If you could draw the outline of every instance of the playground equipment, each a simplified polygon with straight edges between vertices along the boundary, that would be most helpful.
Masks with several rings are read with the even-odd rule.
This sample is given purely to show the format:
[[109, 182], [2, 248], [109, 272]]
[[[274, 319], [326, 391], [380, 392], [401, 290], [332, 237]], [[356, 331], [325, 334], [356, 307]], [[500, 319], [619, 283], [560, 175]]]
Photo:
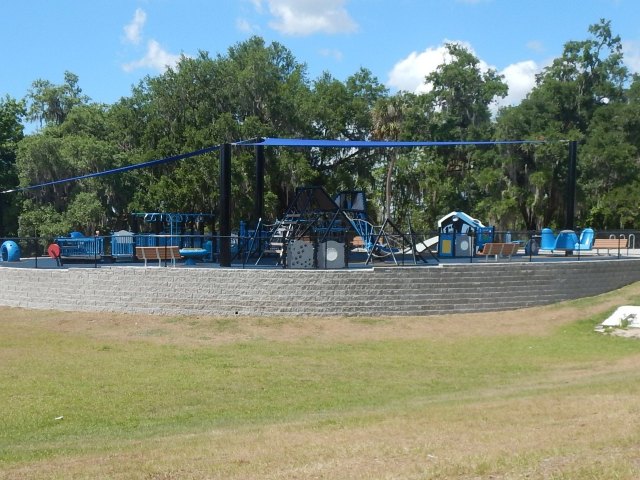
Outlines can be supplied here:
[[595, 237], [595, 231], [591, 228], [585, 228], [581, 233], [579, 238], [579, 242], [575, 244], [574, 249], [578, 251], [587, 251], [592, 249]]
[[342, 191], [335, 196], [335, 202], [343, 211], [356, 235], [352, 243], [363, 248], [367, 255], [367, 264], [374, 258], [381, 259], [389, 257], [397, 264], [397, 255], [411, 255], [415, 263], [418, 257], [426, 264], [426, 260], [421, 254], [426, 250], [437, 263], [437, 258], [423, 245], [424, 241], [417, 244], [410, 224], [408, 234], [403, 233], [388, 217], [381, 225], [375, 225], [369, 220], [366, 210], [366, 198], [363, 191]]
[[[257, 265], [265, 254], [274, 254], [278, 256], [278, 262], [289, 268], [313, 268], [318, 264], [316, 255], [318, 247], [322, 248], [327, 241], [333, 241], [332, 248], [345, 248], [348, 220], [343, 211], [322, 187], [301, 187], [296, 190], [296, 195], [289, 205], [282, 219], [277, 221], [271, 228], [265, 246], [256, 263]], [[331, 268], [341, 268], [347, 265], [343, 262], [333, 261]]]
[[397, 265], [396, 255], [404, 255], [408, 246], [415, 262], [418, 257], [427, 264], [426, 260], [415, 248], [415, 242], [402, 232], [388, 219], [379, 227], [374, 226], [368, 219], [366, 213], [366, 199], [362, 191], [350, 191], [340, 192], [334, 199], [321, 187], [300, 187], [281, 220], [272, 226], [256, 264], [257, 266], [265, 254], [273, 254], [278, 256], [278, 262], [289, 268], [342, 268], [348, 265], [348, 249], [353, 245], [367, 253], [367, 264], [374, 257], [384, 257], [391, 256]]
[[549, 251], [553, 253], [556, 251], [563, 251], [567, 252], [576, 251], [588, 251], [592, 250], [595, 237], [595, 233], [593, 229], [589, 228], [585, 228], [581, 233], [579, 238], [573, 230], [562, 230], [556, 236], [551, 228], [543, 228], [541, 232], [541, 241], [540, 250]]
[[[118, 231], [109, 236], [105, 237], [98, 235], [88, 237], [77, 231], [72, 232], [67, 236], [55, 238], [54, 243], [59, 246], [60, 252], [58, 258], [68, 260], [91, 260], [109, 258], [115, 261], [122, 259], [131, 261], [135, 256], [135, 247], [152, 247], [175, 246], [182, 248], [200, 249], [196, 252], [189, 252], [187, 256], [193, 261], [208, 255], [212, 256], [212, 241], [204, 242], [204, 227], [207, 222], [213, 223], [213, 215], [198, 213], [152, 213], [133, 213], [132, 218], [136, 232], [125, 230]], [[110, 239], [110, 252], [105, 251], [105, 238]], [[203, 249], [207, 251], [201, 255]]]
[[20, 262], [21, 251], [19, 245], [13, 241], [9, 240], [2, 243], [0, 247], [1, 260], [4, 262]]
[[460, 211], [453, 211], [441, 218], [438, 222], [439, 235], [438, 238], [438, 255], [445, 257], [468, 257], [473, 255], [477, 251], [481, 250], [485, 244], [493, 242], [494, 238], [494, 227], [488, 227], [478, 220]]
[[68, 237], [57, 237], [54, 241], [60, 248], [60, 253], [58, 257], [68, 259], [82, 259], [86, 260], [101, 259], [104, 255], [104, 238], [99, 236], [87, 237], [79, 232], [75, 231], [70, 233]]
[[[166, 245], [195, 248], [202, 248], [205, 228], [207, 224], [211, 225], [211, 232], [213, 229], [214, 215], [202, 213], [161, 212], [140, 212], [132, 214], [136, 230], [134, 234], [137, 246], [162, 246]], [[145, 230], [146, 233], [139, 232]]]
[[185, 249], [192, 249], [185, 255], [188, 259], [185, 263], [190, 264], [211, 254], [211, 244], [209, 240], [209, 249], [205, 249], [204, 228], [206, 223], [213, 223], [214, 216], [210, 214], [198, 213], [164, 212], [138, 212], [132, 214], [132, 218], [136, 232], [124, 230], [114, 233], [111, 237], [111, 254], [114, 259], [130, 259], [134, 257], [135, 247], [154, 247], [175, 246]]
[[187, 247], [179, 249], [179, 253], [181, 257], [185, 258], [184, 265], [195, 265], [197, 261], [201, 261], [209, 254], [208, 250], [204, 248]]

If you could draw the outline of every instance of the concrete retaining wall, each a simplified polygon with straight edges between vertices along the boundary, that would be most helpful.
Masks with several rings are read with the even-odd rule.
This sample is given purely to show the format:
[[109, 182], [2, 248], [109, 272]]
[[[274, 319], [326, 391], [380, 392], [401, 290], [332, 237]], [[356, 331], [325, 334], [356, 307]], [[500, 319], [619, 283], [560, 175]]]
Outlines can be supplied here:
[[311, 270], [207, 269], [103, 266], [99, 268], [53, 269], [0, 268], [0, 305], [21, 307], [78, 311], [134, 312], [169, 315], [271, 315], [429, 315], [454, 312], [495, 311], [545, 304], [603, 293], [640, 280], [640, 259], [535, 263], [522, 262], [454, 264], [429, 267], [384, 267], [331, 271]]

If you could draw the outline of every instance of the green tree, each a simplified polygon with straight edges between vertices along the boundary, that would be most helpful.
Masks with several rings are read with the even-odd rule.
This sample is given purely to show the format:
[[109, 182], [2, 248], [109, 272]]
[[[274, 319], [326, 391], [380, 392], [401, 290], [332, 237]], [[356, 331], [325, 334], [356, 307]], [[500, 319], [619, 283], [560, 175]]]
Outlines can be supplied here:
[[68, 71], [64, 72], [64, 83], [60, 85], [54, 85], [50, 81], [41, 79], [34, 81], [27, 97], [29, 105], [27, 118], [31, 121], [38, 121], [42, 125], [59, 125], [63, 123], [69, 113], [74, 107], [89, 102], [89, 97], [82, 95], [82, 91], [78, 84], [79, 80], [78, 76]]
[[[504, 109], [498, 117], [498, 135], [504, 138], [543, 139], [548, 141], [581, 140], [587, 135], [594, 115], [604, 106], [624, 101], [624, 84], [628, 77], [627, 71], [622, 62], [622, 51], [620, 38], [612, 34], [609, 21], [603, 21], [588, 28], [592, 38], [582, 41], [571, 41], [566, 43], [562, 55], [558, 58], [537, 77], [537, 85], [520, 105]], [[526, 228], [537, 229], [547, 226], [558, 227], [564, 225], [564, 217], [568, 156], [566, 142], [535, 147], [515, 147], [506, 149], [509, 155], [504, 157], [503, 169], [507, 174], [505, 188], [508, 198], [517, 204]], [[582, 223], [588, 216], [590, 199], [584, 196], [584, 192], [579, 188], [578, 222]], [[585, 165], [583, 153], [579, 148], [579, 187], [589, 177], [594, 165]]]
[[[380, 99], [376, 104], [372, 112], [373, 122], [373, 128], [372, 135], [374, 139], [393, 141], [398, 141], [402, 132], [404, 117], [404, 111], [407, 107], [403, 101], [404, 95], [401, 93], [392, 97]], [[392, 214], [392, 181], [397, 160], [399, 154], [396, 148], [383, 149], [382, 155], [387, 158], [387, 164], [384, 187], [385, 195], [385, 199], [383, 205], [383, 218], [391, 218]]]
[[[367, 140], [371, 135], [373, 110], [377, 101], [387, 95], [388, 91], [370, 71], [362, 68], [342, 82], [336, 79], [326, 72], [314, 81], [311, 94], [307, 99], [303, 112], [306, 123], [309, 127], [302, 134], [311, 138], [353, 140]], [[375, 190], [374, 166], [379, 153], [371, 149], [332, 149], [312, 149], [303, 153], [314, 175], [309, 181], [324, 185], [331, 194], [339, 191], [356, 189], [365, 191], [371, 195]]]
[[435, 139], [444, 140], [475, 140], [486, 137], [491, 133], [491, 104], [497, 99], [507, 96], [508, 88], [502, 76], [493, 69], [482, 71], [479, 59], [463, 46], [454, 43], [444, 45], [451, 60], [439, 65], [436, 70], [427, 76], [425, 80], [431, 89], [428, 95], [435, 112], [432, 127]]
[[[424, 82], [432, 88], [418, 100], [423, 109], [425, 121], [414, 120], [424, 138], [443, 141], [456, 140], [480, 140], [493, 138], [495, 125], [492, 119], [491, 107], [495, 100], [506, 96], [508, 88], [503, 79], [494, 69], [482, 69], [479, 59], [463, 46], [458, 44], [446, 44], [448, 60], [426, 77]], [[496, 169], [492, 162], [493, 155], [471, 145], [440, 148], [422, 153], [425, 165], [418, 170], [423, 194], [435, 202], [423, 223], [434, 225], [438, 217], [454, 209], [463, 210], [480, 217], [483, 202], [489, 193], [479, 181], [481, 171], [486, 178], [487, 173]], [[426, 175], [436, 175], [435, 179]]]
[[[18, 185], [18, 179], [16, 167], [16, 157], [17, 147], [24, 135], [21, 121], [26, 113], [24, 102], [6, 96], [0, 100], [0, 191], [10, 189]], [[19, 202], [16, 194], [0, 194], [0, 236], [17, 234], [17, 213]]]
[[640, 131], [640, 100], [633, 94], [639, 80], [636, 76], [631, 85], [625, 102], [612, 102], [597, 109], [592, 118], [584, 144], [581, 148], [581, 188], [584, 197], [582, 217], [585, 223], [603, 228], [634, 228], [640, 225], [640, 210], [636, 207], [639, 195], [637, 188], [640, 183], [640, 142], [638, 138]]
[[[41, 130], [24, 138], [19, 145], [16, 162], [21, 186], [45, 183], [86, 174], [104, 171], [122, 165], [126, 160], [116, 139], [112, 137], [113, 125], [107, 106], [93, 103], [79, 103], [69, 100], [61, 103], [66, 105], [63, 116], [50, 118]], [[60, 183], [33, 190], [28, 190], [23, 194], [30, 200], [23, 204], [19, 229], [26, 234], [33, 234], [34, 228], [57, 235], [68, 233], [68, 228], [91, 233], [99, 226], [103, 229], [115, 226], [117, 222], [114, 214], [121, 210], [133, 190], [126, 182], [130, 175], [86, 179], [81, 181]], [[72, 82], [75, 86], [70, 97], [78, 96], [79, 89], [75, 75]], [[60, 87], [56, 92], [68, 92], [65, 88]], [[32, 225], [35, 219], [43, 223], [39, 225]], [[56, 215], [49, 215], [52, 208]]]

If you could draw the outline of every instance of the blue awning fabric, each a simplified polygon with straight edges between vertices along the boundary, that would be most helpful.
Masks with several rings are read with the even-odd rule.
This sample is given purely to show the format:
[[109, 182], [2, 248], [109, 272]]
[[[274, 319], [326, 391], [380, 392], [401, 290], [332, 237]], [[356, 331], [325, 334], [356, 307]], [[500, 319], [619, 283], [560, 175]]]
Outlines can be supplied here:
[[503, 145], [516, 144], [541, 144], [547, 142], [538, 140], [507, 140], [485, 141], [377, 141], [355, 140], [294, 139], [286, 138], [271, 138], [267, 137], [233, 143], [237, 146], [247, 146], [294, 147], [309, 148], [313, 147], [322, 148], [394, 148], [433, 147], [462, 146]]
[[[357, 148], [396, 148], [471, 146], [513, 145], [524, 144], [543, 144], [548, 142], [539, 140], [507, 140], [485, 141], [380, 141], [309, 139], [274, 138], [266, 137], [231, 143], [235, 146], [295, 147], [302, 148], [340, 148], [344, 149]], [[2, 194], [31, 190], [53, 185], [124, 172], [142, 168], [146, 168], [180, 160], [219, 150], [222, 145], [217, 145], [186, 153], [164, 158], [103, 171], [22, 187], [18, 187], [0, 192]]]
[[41, 188], [48, 186], [102, 176], [129, 171], [142, 168], [146, 168], [176, 161], [215, 151], [220, 149], [220, 144], [195, 151], [141, 163], [125, 166], [99, 172], [86, 174], [79, 176], [56, 180], [44, 183], [22, 187], [18, 187], [0, 192], [2, 194], [17, 192]]

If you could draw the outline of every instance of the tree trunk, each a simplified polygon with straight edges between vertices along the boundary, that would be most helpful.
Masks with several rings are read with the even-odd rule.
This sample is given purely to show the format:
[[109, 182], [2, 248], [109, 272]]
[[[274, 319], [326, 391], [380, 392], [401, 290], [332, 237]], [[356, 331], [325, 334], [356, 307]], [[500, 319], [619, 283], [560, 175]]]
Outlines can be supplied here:
[[389, 157], [388, 168], [386, 177], [385, 192], [385, 219], [391, 217], [391, 210], [392, 188], [392, 181], [393, 171], [395, 166], [396, 160], [396, 156], [395, 151], [390, 152]]

